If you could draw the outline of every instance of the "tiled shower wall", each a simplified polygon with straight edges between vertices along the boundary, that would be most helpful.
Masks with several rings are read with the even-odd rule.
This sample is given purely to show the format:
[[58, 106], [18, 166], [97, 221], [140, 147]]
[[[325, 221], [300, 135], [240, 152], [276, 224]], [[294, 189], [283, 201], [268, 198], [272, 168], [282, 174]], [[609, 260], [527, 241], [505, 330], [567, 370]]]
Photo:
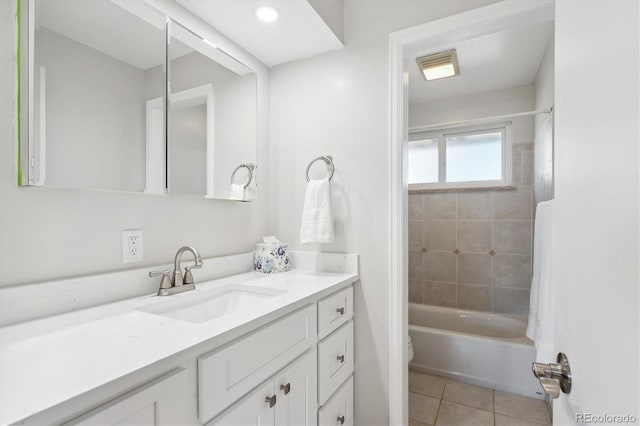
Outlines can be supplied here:
[[532, 264], [532, 208], [533, 144], [513, 145], [513, 184], [518, 189], [456, 192], [409, 193], [409, 302], [522, 315], [528, 314]]

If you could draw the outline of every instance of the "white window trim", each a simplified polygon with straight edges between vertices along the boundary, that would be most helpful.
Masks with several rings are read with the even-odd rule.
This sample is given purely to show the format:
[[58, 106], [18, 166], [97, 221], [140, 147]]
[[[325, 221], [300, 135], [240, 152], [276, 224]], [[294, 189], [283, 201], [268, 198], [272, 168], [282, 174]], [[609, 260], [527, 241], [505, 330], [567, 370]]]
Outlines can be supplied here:
[[[485, 188], [485, 187], [508, 186], [512, 184], [512, 122], [497, 122], [487, 124], [471, 126], [450, 126], [432, 130], [425, 132], [417, 132], [409, 135], [409, 142], [430, 139], [438, 139], [438, 145], [439, 165], [438, 169], [439, 182], [431, 183], [409, 183], [409, 190], [448, 189]], [[446, 178], [446, 153], [445, 136], [453, 134], [471, 134], [491, 130], [499, 130], [503, 130], [505, 135], [502, 148], [502, 173], [503, 179], [483, 181], [461, 182], [445, 182]]]

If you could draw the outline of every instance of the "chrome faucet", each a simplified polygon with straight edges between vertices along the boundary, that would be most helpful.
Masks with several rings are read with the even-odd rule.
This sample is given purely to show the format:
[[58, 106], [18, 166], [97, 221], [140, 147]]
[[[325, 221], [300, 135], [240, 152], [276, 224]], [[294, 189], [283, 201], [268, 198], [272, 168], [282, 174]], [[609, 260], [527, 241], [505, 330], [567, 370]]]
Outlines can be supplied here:
[[[194, 279], [191, 270], [201, 268], [203, 263], [200, 254], [196, 248], [192, 246], [183, 246], [177, 251], [174, 261], [174, 269], [171, 274], [166, 270], [149, 272], [149, 277], [162, 276], [159, 290], [157, 296], [165, 296], [182, 292], [195, 289]], [[185, 267], [184, 278], [181, 271], [181, 261], [183, 253], [189, 251], [194, 255], [195, 265]]]

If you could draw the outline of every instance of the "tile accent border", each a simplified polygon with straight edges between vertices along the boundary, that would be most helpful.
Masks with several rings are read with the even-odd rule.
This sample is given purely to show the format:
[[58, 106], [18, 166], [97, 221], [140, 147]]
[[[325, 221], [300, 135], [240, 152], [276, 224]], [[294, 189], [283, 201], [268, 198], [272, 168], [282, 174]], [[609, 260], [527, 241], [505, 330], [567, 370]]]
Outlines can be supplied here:
[[441, 193], [444, 192], [471, 192], [494, 191], [503, 191], [518, 190], [517, 186], [508, 185], [510, 186], [498, 186], [478, 187], [442, 188], [416, 189], [409, 189], [409, 194]]

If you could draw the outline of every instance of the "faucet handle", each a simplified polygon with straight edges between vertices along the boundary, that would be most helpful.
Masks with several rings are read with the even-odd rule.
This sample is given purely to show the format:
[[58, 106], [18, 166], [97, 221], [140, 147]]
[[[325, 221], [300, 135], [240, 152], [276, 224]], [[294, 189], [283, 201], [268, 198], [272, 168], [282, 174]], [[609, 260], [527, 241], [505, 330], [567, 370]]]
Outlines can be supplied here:
[[194, 283], [194, 279], [191, 270], [194, 269], [199, 269], [203, 266], [201, 260], [200, 263], [197, 263], [191, 266], [189, 266], [185, 267], [185, 273], [184, 278], [183, 280], [184, 284], [192, 284]]
[[160, 289], [164, 289], [171, 288], [172, 286], [170, 276], [170, 272], [167, 270], [163, 270], [161, 271], [153, 271], [149, 272], [149, 277], [163, 276], [162, 277], [161, 283], [160, 285]]

